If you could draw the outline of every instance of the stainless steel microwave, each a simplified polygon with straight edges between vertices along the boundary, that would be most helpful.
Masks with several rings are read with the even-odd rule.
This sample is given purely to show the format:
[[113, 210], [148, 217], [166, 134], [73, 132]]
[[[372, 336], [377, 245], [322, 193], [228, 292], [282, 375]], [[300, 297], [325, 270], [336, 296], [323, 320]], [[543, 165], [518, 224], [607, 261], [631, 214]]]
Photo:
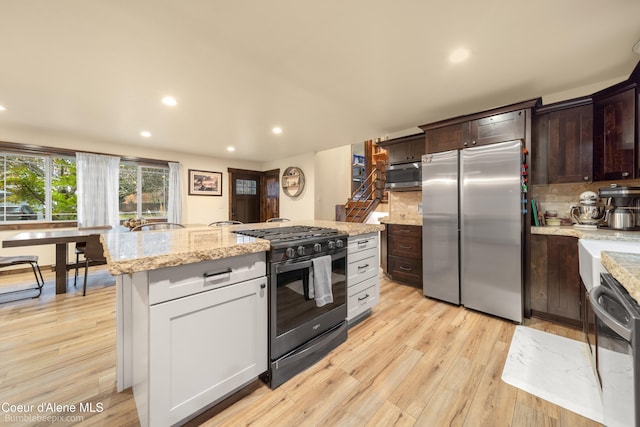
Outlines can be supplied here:
[[422, 176], [421, 178], [422, 167], [420, 162], [413, 162], [409, 163], [395, 164], [387, 167], [385, 189], [389, 191], [394, 191], [420, 190], [422, 185]]

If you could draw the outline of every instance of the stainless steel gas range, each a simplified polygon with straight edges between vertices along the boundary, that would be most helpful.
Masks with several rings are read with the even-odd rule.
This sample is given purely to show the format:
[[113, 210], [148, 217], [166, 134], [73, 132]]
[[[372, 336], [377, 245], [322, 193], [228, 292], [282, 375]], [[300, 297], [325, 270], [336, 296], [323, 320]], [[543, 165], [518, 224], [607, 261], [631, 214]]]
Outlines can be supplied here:
[[235, 233], [270, 240], [270, 250], [268, 254], [269, 302], [269, 370], [263, 378], [272, 389], [277, 387], [300, 372], [311, 366], [347, 339], [347, 297], [346, 293], [347, 235], [335, 229], [309, 226], [286, 226], [280, 227], [246, 230], [237, 230]]

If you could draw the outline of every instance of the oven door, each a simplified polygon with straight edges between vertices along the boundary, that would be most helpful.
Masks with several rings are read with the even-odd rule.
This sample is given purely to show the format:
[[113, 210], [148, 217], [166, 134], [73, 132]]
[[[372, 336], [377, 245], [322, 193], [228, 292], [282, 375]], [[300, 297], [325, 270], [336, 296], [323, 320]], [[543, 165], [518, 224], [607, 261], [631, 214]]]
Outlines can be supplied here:
[[605, 424], [611, 427], [615, 426], [638, 425], [639, 420], [637, 410], [639, 402], [638, 387], [638, 357], [632, 344], [637, 338], [637, 311], [629, 303], [619, 285], [611, 275], [601, 274], [601, 285], [592, 289], [589, 294], [589, 298], [596, 316], [596, 348], [597, 368], [602, 389], [603, 408]]
[[310, 275], [312, 267], [312, 260], [289, 263], [277, 263], [272, 265], [270, 281], [270, 358], [274, 360], [341, 323], [345, 321], [347, 313], [346, 300], [346, 250], [331, 255], [332, 259], [331, 266], [331, 288], [334, 302], [318, 307], [314, 298], [309, 297]]

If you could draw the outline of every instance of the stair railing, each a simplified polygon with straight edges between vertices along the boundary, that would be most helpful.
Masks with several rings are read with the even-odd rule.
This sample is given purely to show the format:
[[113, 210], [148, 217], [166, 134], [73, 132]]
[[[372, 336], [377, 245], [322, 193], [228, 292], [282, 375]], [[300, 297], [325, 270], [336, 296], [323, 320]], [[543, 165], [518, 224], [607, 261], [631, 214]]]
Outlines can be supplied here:
[[352, 217], [352, 213], [357, 209], [361, 209], [358, 202], [373, 201], [380, 198], [377, 189], [377, 182], [380, 176], [380, 172], [377, 167], [374, 166], [370, 174], [363, 180], [361, 184], [352, 194], [345, 206], [349, 206], [346, 210], [346, 222]]

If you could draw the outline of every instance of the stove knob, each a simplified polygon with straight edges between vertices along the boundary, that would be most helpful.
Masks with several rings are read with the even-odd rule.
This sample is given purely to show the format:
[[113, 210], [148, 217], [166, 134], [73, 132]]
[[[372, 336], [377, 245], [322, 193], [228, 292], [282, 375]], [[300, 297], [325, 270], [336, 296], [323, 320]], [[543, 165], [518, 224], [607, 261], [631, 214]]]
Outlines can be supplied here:
[[289, 258], [294, 258], [296, 254], [296, 250], [295, 252], [294, 248], [291, 247], [286, 249], [286, 256]]
[[328, 244], [328, 249], [330, 250], [334, 250], [336, 246], [336, 243], [333, 241], [329, 241]]
[[344, 243], [343, 240], [336, 240], [336, 247], [338, 248], [342, 248], [344, 247]]
[[322, 248], [321, 244], [319, 243], [315, 243], [313, 247], [314, 252], [318, 253], [321, 252]]
[[298, 246], [297, 250], [297, 254], [300, 256], [303, 256], [305, 253], [305, 247], [303, 246]]

